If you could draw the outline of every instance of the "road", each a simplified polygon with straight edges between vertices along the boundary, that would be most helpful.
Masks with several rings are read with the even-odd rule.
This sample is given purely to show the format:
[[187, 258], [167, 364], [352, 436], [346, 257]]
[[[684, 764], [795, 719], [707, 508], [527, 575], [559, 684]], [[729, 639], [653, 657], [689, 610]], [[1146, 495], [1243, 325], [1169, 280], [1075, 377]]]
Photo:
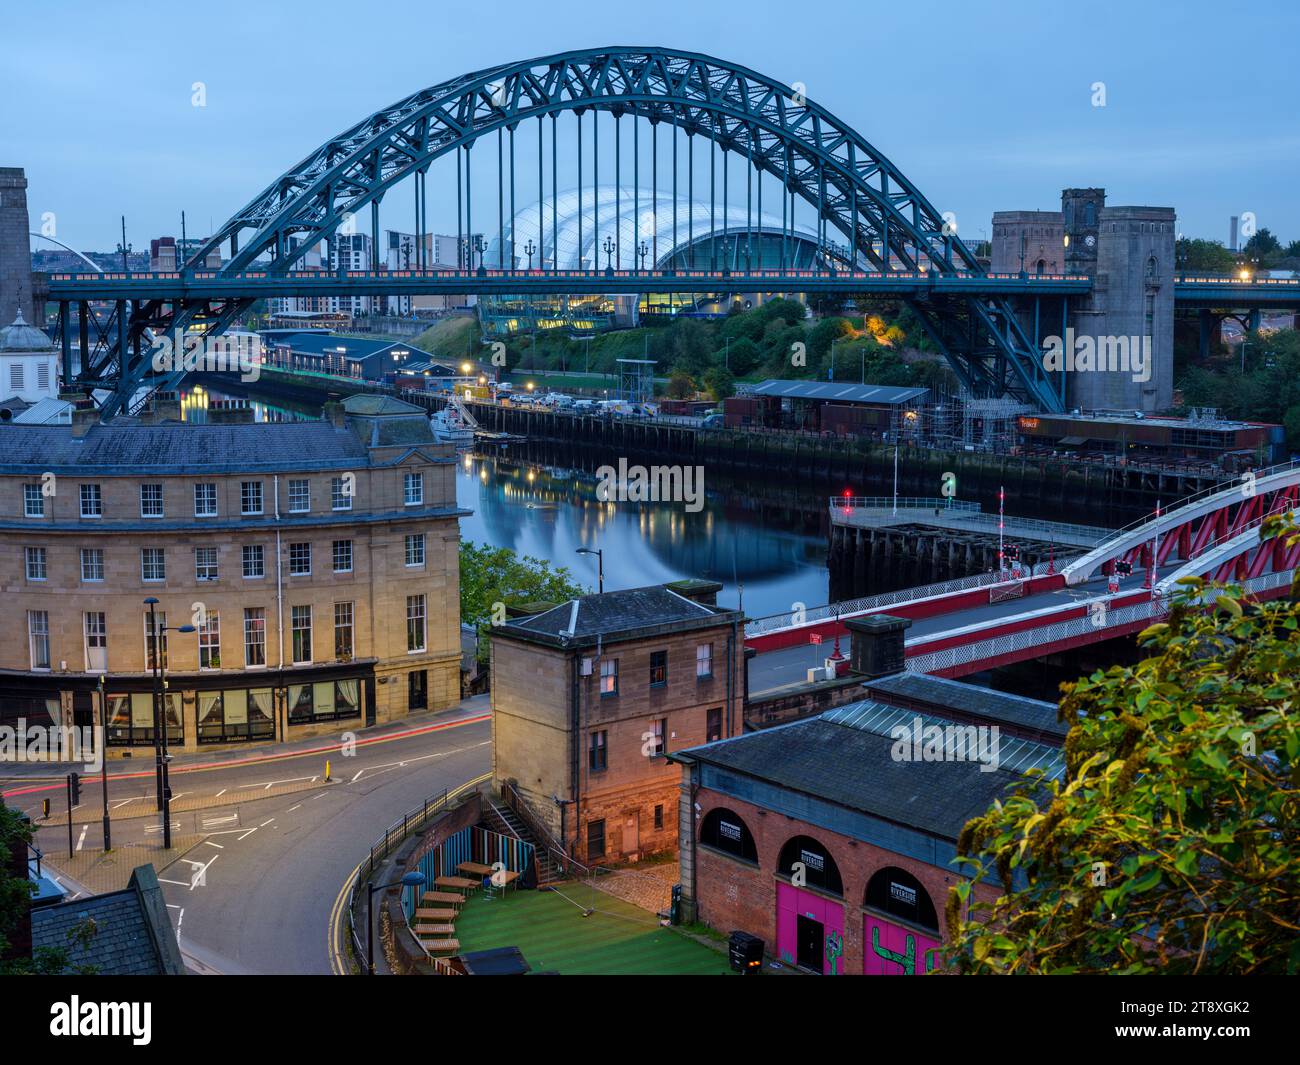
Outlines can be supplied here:
[[[484, 708], [474, 704], [436, 715], [417, 726], [358, 731], [355, 752], [344, 752], [332, 738], [242, 755], [227, 764], [199, 754], [171, 769], [174, 836], [201, 835], [203, 841], [158, 874], [187, 967], [196, 972], [231, 974], [327, 974], [331, 972], [331, 915], [343, 886], [370, 846], [396, 820], [428, 798], [483, 774], [490, 765], [490, 727]], [[161, 827], [155, 808], [152, 767], [127, 768], [111, 762], [109, 788], [114, 848], [144, 841], [157, 842]], [[55, 826], [63, 812], [63, 777], [10, 775], [5, 784], [5, 801], [39, 819], [42, 798], [51, 797]], [[99, 778], [85, 776], [81, 803], [73, 812], [77, 848], [101, 845]], [[55, 869], [60, 865], [52, 841], [40, 834]], [[323, 780], [326, 757], [331, 760], [331, 783]]]

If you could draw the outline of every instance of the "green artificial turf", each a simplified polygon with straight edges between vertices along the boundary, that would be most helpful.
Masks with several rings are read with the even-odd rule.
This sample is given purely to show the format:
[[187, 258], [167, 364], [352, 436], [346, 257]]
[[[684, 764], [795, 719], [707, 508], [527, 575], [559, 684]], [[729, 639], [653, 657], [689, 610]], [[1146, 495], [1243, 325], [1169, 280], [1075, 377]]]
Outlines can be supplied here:
[[[507, 946], [518, 947], [534, 973], [548, 971], [577, 975], [705, 975], [729, 973], [726, 955], [660, 926], [653, 915], [629, 903], [578, 883], [556, 885], [572, 902], [550, 890], [507, 891], [503, 897], [489, 901], [476, 894], [467, 903], [455, 923], [461, 954]], [[596, 912], [584, 918], [582, 909], [594, 906]]]

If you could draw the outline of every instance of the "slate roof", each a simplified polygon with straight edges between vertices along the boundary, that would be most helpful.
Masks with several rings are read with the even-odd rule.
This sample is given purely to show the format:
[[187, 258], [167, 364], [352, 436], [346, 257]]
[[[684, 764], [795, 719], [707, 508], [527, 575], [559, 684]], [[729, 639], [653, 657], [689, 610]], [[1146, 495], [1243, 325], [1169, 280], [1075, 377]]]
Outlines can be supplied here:
[[207, 472], [295, 469], [336, 464], [341, 467], [367, 461], [367, 448], [354, 432], [325, 421], [226, 424], [92, 425], [81, 438], [75, 438], [69, 425], [0, 424], [0, 471], [11, 473], [70, 470], [85, 474], [93, 470], [134, 474], [161, 469]]
[[884, 696], [893, 705], [940, 708], [942, 717], [954, 711], [963, 719], [973, 722], [986, 721], [1004, 726], [1020, 734], [1062, 743], [1069, 727], [1058, 720], [1057, 704], [997, 691], [961, 681], [908, 671], [870, 680], [864, 686], [868, 694]]
[[[31, 915], [33, 949], [47, 947], [67, 950], [69, 967], [93, 967], [97, 975], [157, 975], [181, 972], [179, 951], [152, 866], [136, 868], [130, 886], [124, 890], [33, 909]], [[75, 930], [89, 920], [93, 922], [94, 934], [84, 946], [75, 937]]]
[[925, 395], [929, 389], [918, 387], [865, 385], [842, 382], [825, 382], [772, 379], [761, 382], [749, 390], [752, 395], [798, 398], [844, 403], [869, 403], [887, 405], [901, 405]]
[[342, 403], [346, 414], [371, 417], [405, 415], [426, 415], [424, 409], [418, 406], [391, 396], [373, 393], [356, 393], [346, 398]]
[[293, 352], [312, 355], [339, 354], [338, 349], [342, 346], [346, 358], [354, 360], [364, 360], [393, 348], [409, 351], [411, 355], [428, 360], [432, 355], [410, 344], [388, 339], [369, 339], [351, 336], [345, 336], [319, 331], [305, 331], [277, 338], [273, 344], [289, 347]]
[[[838, 708], [823, 715], [669, 754], [670, 760], [692, 760], [735, 772], [954, 842], [967, 821], [987, 810], [994, 798], [1004, 797], [1009, 786], [1029, 779], [1005, 766], [985, 772], [978, 762], [951, 760], [896, 760], [892, 754], [895, 741], [892, 735], [845, 723], [855, 706]], [[1015, 740], [1015, 744], [1049, 753], [1047, 748]], [[931, 718], [927, 723], [945, 724]], [[910, 717], [911, 711], [897, 711]]]
[[532, 617], [516, 620], [497, 628], [496, 633], [554, 644], [559, 642], [594, 643], [598, 637], [606, 642], [634, 638], [661, 628], [679, 629], [726, 623], [733, 615], [740, 616], [738, 611], [703, 605], [674, 592], [662, 584], [581, 596]]

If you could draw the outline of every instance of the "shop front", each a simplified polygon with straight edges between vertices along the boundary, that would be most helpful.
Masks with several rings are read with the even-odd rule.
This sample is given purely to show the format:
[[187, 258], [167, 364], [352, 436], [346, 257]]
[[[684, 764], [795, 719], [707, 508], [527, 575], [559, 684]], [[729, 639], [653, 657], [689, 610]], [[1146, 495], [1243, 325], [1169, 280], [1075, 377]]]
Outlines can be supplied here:
[[805, 970], [826, 975], [843, 974], [844, 930], [843, 888], [838, 868], [833, 858], [820, 842], [808, 836], [796, 836], [786, 843], [780, 854], [776, 895], [777, 956], [784, 962]]
[[917, 878], [901, 868], [888, 867], [875, 872], [868, 884], [864, 901], [863, 932], [864, 974], [869, 975], [923, 975], [941, 967], [941, 941], [936, 911], [926, 890]]

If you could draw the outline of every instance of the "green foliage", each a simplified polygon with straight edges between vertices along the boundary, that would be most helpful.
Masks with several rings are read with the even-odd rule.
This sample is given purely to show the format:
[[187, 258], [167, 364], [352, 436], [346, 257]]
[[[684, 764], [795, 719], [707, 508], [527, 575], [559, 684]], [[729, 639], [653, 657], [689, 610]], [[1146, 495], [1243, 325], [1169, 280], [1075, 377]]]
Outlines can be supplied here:
[[[29, 908], [35, 885], [29, 878], [11, 876], [7, 862], [0, 865], [0, 957], [7, 953], [20, 920]], [[92, 975], [97, 971], [94, 966], [70, 966], [68, 948], [39, 947], [30, 958], [18, 958], [0, 962], [0, 975], [56, 975], [69, 974]], [[15, 847], [25, 847], [33, 839], [30, 825], [22, 815], [0, 802], [0, 854], [9, 855]], [[69, 946], [88, 946], [98, 932], [94, 922], [89, 918], [70, 929], [68, 936]]]
[[686, 372], [678, 370], [671, 375], [665, 390], [665, 395], [671, 399], [688, 399], [694, 396], [696, 389], [692, 377]]
[[1230, 273], [1236, 268], [1236, 256], [1219, 241], [1183, 237], [1176, 242], [1175, 260], [1180, 270], [1190, 273], [1200, 273], [1219, 274]]
[[[1063, 782], [1029, 784], [966, 825], [958, 843], [959, 860], [1002, 886], [1004, 894], [991, 903], [974, 903], [964, 918], [961, 911], [973, 896], [969, 881], [949, 892], [950, 963], [966, 973], [1300, 973], [1300, 739], [1295, 710], [1300, 694], [1300, 580], [1289, 598], [1261, 604], [1245, 600], [1239, 588], [1214, 586], [1193, 578], [1164, 623], [1151, 626], [1139, 638], [1154, 654], [1134, 667], [1115, 667], [1064, 687], [1060, 717], [1072, 725], [1065, 744], [1066, 773]], [[1294, 525], [1279, 533], [1295, 543]], [[1211, 607], [1206, 592], [1222, 588]]]
[[[1287, 413], [1300, 402], [1300, 332], [1290, 329], [1265, 334], [1247, 333], [1244, 360], [1239, 347], [1228, 357], [1208, 365], [1191, 367], [1178, 381], [1186, 406], [1218, 407], [1227, 417], [1286, 424]], [[1292, 424], [1287, 431], [1288, 444], [1300, 450], [1300, 425]]]
[[719, 402], [735, 394], [735, 376], [723, 367], [714, 366], [705, 373], [703, 380], [704, 389], [712, 399]]
[[[460, 544], [460, 616], [463, 623], [477, 626], [481, 636], [489, 635], [493, 621], [504, 621], [504, 607], [534, 602], [560, 603], [587, 593], [588, 589], [576, 581], [567, 567], [557, 567], [544, 560], [525, 555], [521, 556], [509, 548], [498, 548], [462, 540]], [[486, 660], [489, 641], [480, 638], [480, 659]]]

